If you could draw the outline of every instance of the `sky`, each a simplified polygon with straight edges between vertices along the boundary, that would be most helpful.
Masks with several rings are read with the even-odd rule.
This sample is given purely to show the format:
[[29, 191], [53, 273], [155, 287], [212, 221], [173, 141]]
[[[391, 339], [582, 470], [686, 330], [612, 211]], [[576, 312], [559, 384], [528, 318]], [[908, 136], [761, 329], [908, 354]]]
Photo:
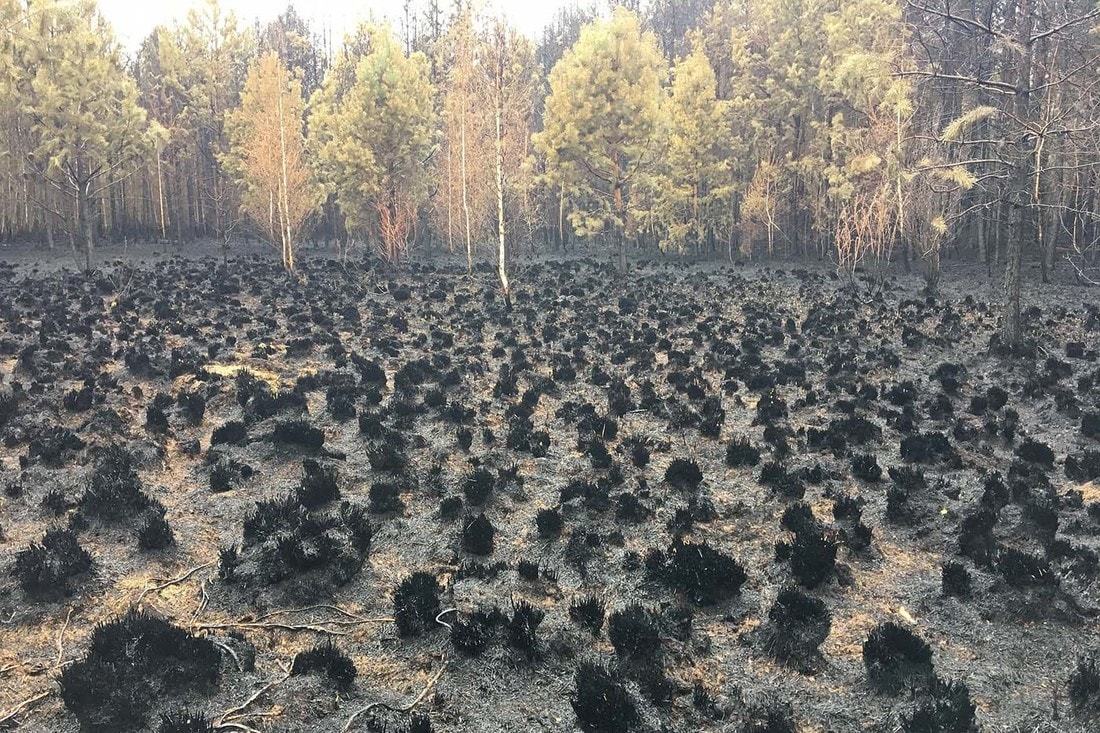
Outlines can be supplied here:
[[[134, 52], [149, 32], [158, 25], [170, 25], [185, 18], [188, 10], [197, 0], [97, 0], [102, 13], [113, 25], [119, 41], [126, 51]], [[329, 28], [335, 45], [362, 20], [390, 20], [398, 29], [404, 0], [299, 0], [293, 3], [298, 13], [310, 21], [316, 29]], [[534, 36], [549, 22], [558, 8], [570, 4], [572, 0], [487, 0], [488, 7], [501, 9], [508, 20], [526, 34]], [[222, 7], [235, 12], [241, 25], [251, 25], [257, 18], [263, 23], [279, 15], [286, 8], [287, 0], [221, 0]]]

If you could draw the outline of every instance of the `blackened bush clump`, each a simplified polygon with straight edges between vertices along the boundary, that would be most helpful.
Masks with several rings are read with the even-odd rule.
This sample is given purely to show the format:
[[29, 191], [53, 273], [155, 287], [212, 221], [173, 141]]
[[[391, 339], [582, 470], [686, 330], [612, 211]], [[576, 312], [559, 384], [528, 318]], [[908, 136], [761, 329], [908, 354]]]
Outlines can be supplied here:
[[400, 635], [405, 637], [418, 636], [435, 625], [435, 620], [440, 612], [440, 595], [441, 589], [435, 576], [426, 572], [417, 572], [404, 579], [395, 591], [393, 599], [394, 617]]
[[136, 730], [144, 726], [149, 708], [163, 696], [178, 693], [182, 689], [213, 685], [220, 676], [220, 656], [214, 644], [206, 638], [198, 638], [164, 620], [133, 610], [126, 615], [97, 627], [93, 633], [90, 647], [84, 658], [65, 668], [60, 675], [61, 698], [80, 723], [83, 730], [99, 733], [113, 733]]
[[521, 601], [513, 605], [513, 614], [507, 625], [508, 643], [514, 648], [524, 653], [528, 659], [533, 659], [537, 652], [537, 641], [536, 632], [545, 615], [544, 611], [533, 606], [526, 601]]
[[1096, 654], [1092, 654], [1079, 660], [1068, 681], [1069, 697], [1075, 712], [1079, 715], [1089, 715], [1100, 714], [1100, 663]]
[[834, 532], [828, 531], [818, 523], [816, 519], [811, 519], [791, 528], [794, 533], [794, 540], [776, 542], [776, 553], [779, 560], [789, 561], [792, 574], [801, 586], [810, 589], [816, 588], [834, 573], [838, 545]]
[[563, 520], [560, 510], [553, 508], [545, 508], [539, 510], [536, 515], [536, 525], [540, 538], [547, 539], [560, 535], [563, 527]]
[[1030, 438], [1026, 438], [1016, 449], [1016, 455], [1027, 462], [1037, 464], [1050, 469], [1053, 465], [1055, 458], [1053, 450], [1045, 443]]
[[905, 461], [920, 463], [948, 462], [957, 457], [954, 449], [944, 434], [940, 432], [929, 432], [910, 435], [902, 439], [900, 447], [901, 456]]
[[863, 659], [868, 675], [868, 681], [873, 687], [889, 694], [896, 694], [912, 684], [918, 686], [928, 681], [933, 674], [932, 650], [926, 642], [908, 629], [893, 622], [885, 622], [875, 627], [863, 645]]
[[581, 627], [587, 629], [594, 636], [599, 636], [605, 620], [606, 604], [602, 599], [594, 596], [589, 596], [585, 598], [573, 601], [569, 610], [570, 618]]
[[67, 529], [54, 529], [46, 532], [40, 544], [32, 544], [17, 554], [11, 572], [26, 593], [37, 595], [55, 594], [67, 592], [69, 579], [89, 570], [92, 564], [92, 558], [80, 545], [75, 534]]
[[640, 718], [635, 703], [619, 679], [604, 667], [594, 663], [582, 663], [577, 669], [575, 675], [575, 690], [571, 697], [571, 703], [581, 728], [592, 733], [629, 733], [635, 730]]
[[774, 390], [769, 390], [760, 399], [757, 404], [757, 414], [753, 425], [768, 425], [786, 418], [788, 414], [788, 409], [785, 400], [777, 395]]
[[1080, 430], [1083, 436], [1100, 439], [1100, 411], [1091, 413], [1083, 413], [1081, 419], [1081, 425]]
[[484, 468], [478, 468], [466, 478], [463, 484], [463, 490], [468, 503], [475, 506], [479, 506], [485, 503], [494, 487], [494, 478], [491, 472]]
[[453, 624], [451, 628], [451, 642], [459, 651], [469, 656], [478, 656], [486, 649], [503, 619], [503, 615], [496, 608], [491, 611], [477, 611], [467, 616], [460, 616]]
[[739, 733], [797, 733], [798, 729], [789, 705], [776, 701], [771, 701], [762, 705], [754, 705], [748, 709], [746, 719]]
[[1100, 451], [1092, 450], [1086, 450], [1078, 455], [1068, 455], [1065, 464], [1065, 473], [1068, 479], [1081, 483], [1086, 483], [1100, 478]]
[[463, 527], [462, 534], [462, 547], [471, 554], [483, 556], [491, 554], [494, 548], [495, 529], [490, 520], [483, 513], [467, 520]]
[[[399, 513], [404, 510], [405, 505], [401, 498], [402, 489], [399, 484], [391, 482], [376, 482], [371, 485], [369, 493], [370, 503], [370, 512], [377, 514]], [[459, 501], [459, 510], [461, 506], [461, 500], [456, 497], [452, 497]]]
[[760, 460], [760, 450], [751, 444], [747, 438], [740, 437], [731, 441], [727, 447], [725, 458], [726, 465], [730, 467], [749, 467], [756, 466]]
[[345, 654], [333, 645], [330, 639], [305, 651], [300, 652], [294, 656], [291, 668], [291, 675], [322, 674], [340, 689], [345, 690], [351, 686], [357, 674], [357, 669], [353, 661]]
[[80, 500], [80, 509], [82, 513], [110, 520], [115, 520], [131, 517], [153, 506], [153, 501], [144, 493], [135, 466], [133, 456], [123, 448], [115, 446], [106, 450], [95, 466], [87, 486]]
[[768, 621], [765, 625], [762, 634], [764, 648], [770, 655], [783, 662], [807, 663], [817, 654], [818, 647], [827, 638], [831, 628], [831, 616], [823, 601], [806, 594], [794, 586], [782, 589], [768, 614]]
[[302, 419], [279, 421], [275, 426], [272, 437], [275, 442], [298, 447], [305, 450], [318, 451], [324, 446], [325, 436], [322, 430], [312, 425], [307, 421]]
[[166, 548], [174, 542], [174, 535], [170, 526], [164, 516], [158, 513], [147, 517], [138, 531], [138, 547], [144, 551], [152, 551]]
[[619, 656], [628, 660], [648, 659], [657, 655], [660, 649], [660, 636], [657, 624], [651, 612], [640, 605], [635, 603], [611, 614], [608, 620], [608, 637]]
[[771, 460], [762, 467], [759, 480], [761, 484], [773, 489], [781, 495], [790, 499], [801, 499], [805, 494], [806, 489], [802, 478], [795, 473], [789, 472], [779, 463]]
[[910, 712], [901, 716], [900, 722], [903, 733], [974, 733], [978, 730], [975, 713], [976, 708], [971, 699], [968, 687], [961, 681], [942, 681], [936, 676], [925, 694], [920, 696]]
[[694, 544], [676, 539], [667, 553], [667, 563], [660, 573], [669, 584], [685, 593], [692, 601], [700, 605], [710, 605], [727, 599], [737, 594], [747, 578], [746, 570], [737, 560], [715, 549], [705, 542]]
[[336, 468], [323, 465], [312, 459], [305, 459], [303, 463], [303, 477], [296, 495], [299, 503], [308, 509], [314, 509], [340, 497]]
[[882, 470], [878, 463], [876, 456], [872, 454], [860, 454], [853, 457], [852, 462], [852, 474], [857, 478], [874, 483], [880, 481], [882, 477]]
[[971, 575], [964, 564], [950, 560], [942, 566], [942, 586], [944, 594], [961, 598], [969, 596], [971, 589]]
[[211, 445], [217, 445], [226, 444], [235, 445], [243, 443], [247, 440], [247, 429], [244, 423], [240, 421], [233, 420], [225, 423], [214, 430], [211, 439]]
[[283, 499], [260, 501], [243, 522], [243, 545], [235, 578], [266, 584], [275, 584], [292, 578], [296, 581], [290, 590], [310, 595], [322, 591], [327, 584], [343, 585], [357, 573], [370, 548], [372, 529], [363, 508], [344, 502], [337, 508], [324, 511], [312, 511], [303, 506], [294, 495]]
[[214, 721], [202, 713], [190, 711], [184, 708], [180, 708], [163, 714], [162, 713], [157, 733], [216, 733]]

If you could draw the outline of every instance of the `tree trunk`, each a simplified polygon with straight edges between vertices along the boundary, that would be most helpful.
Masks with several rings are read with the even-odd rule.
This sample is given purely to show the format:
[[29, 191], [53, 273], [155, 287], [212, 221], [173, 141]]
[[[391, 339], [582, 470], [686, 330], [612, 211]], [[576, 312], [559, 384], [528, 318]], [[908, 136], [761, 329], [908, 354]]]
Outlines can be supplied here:
[[505, 54], [503, 29], [498, 28], [497, 33], [498, 38], [495, 107], [497, 212], [498, 224], [498, 273], [507, 310], [512, 309], [510, 284], [507, 272], [506, 229], [504, 203], [504, 157], [503, 136], [504, 52]]
[[77, 185], [77, 206], [78, 230], [80, 234], [83, 251], [86, 272], [91, 272], [91, 256], [94, 243], [94, 224], [91, 209], [91, 199], [89, 194], [90, 184], [86, 182]]
[[[1022, 341], [1021, 306], [1021, 270], [1024, 239], [1031, 195], [1028, 167], [1034, 160], [1033, 143], [1026, 142], [1027, 138], [1019, 143], [1020, 148], [1016, 153], [1009, 191], [1011, 206], [1003, 287], [1003, 309], [1000, 333], [1002, 345], [1009, 348], [1018, 347]], [[1033, 55], [1031, 37], [1034, 20], [1033, 0], [1020, 0], [1018, 7], [1017, 39], [1021, 56], [1016, 73], [1014, 113], [1019, 121], [1024, 121], [1030, 118], [1029, 90], [1031, 85], [1031, 71]]]

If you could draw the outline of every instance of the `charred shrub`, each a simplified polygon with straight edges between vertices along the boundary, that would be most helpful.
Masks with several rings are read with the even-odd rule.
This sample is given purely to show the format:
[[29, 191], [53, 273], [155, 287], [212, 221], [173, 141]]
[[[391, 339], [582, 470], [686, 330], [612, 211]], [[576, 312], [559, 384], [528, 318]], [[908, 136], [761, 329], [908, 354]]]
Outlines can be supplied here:
[[393, 599], [394, 617], [400, 635], [405, 637], [418, 636], [435, 625], [435, 620], [440, 612], [440, 597], [441, 589], [435, 576], [426, 572], [417, 572], [404, 579], [395, 591]]
[[924, 694], [919, 696], [916, 703], [909, 712], [901, 716], [900, 726], [903, 733], [975, 733], [978, 729], [976, 721], [976, 708], [971, 699], [968, 687], [961, 681], [943, 681], [935, 677]]
[[788, 410], [786, 402], [773, 390], [767, 390], [757, 403], [757, 414], [753, 425], [767, 425], [786, 418], [788, 414]]
[[286, 589], [293, 593], [311, 597], [333, 585], [338, 586], [345, 584], [357, 573], [370, 548], [372, 529], [363, 508], [344, 502], [337, 508], [320, 511], [311, 511], [301, 505], [295, 496], [288, 496], [283, 499], [259, 501], [243, 523], [243, 545], [235, 578], [267, 585], [292, 580], [293, 584]]
[[276, 424], [272, 436], [273, 440], [277, 443], [296, 447], [304, 450], [317, 451], [323, 447], [325, 440], [325, 436], [322, 430], [312, 425], [304, 419], [283, 420]]
[[533, 659], [537, 652], [537, 641], [536, 632], [545, 615], [543, 611], [534, 607], [526, 601], [521, 601], [513, 605], [513, 614], [507, 625], [507, 636], [509, 645], [525, 654], [528, 659]]
[[12, 569], [12, 574], [26, 593], [40, 596], [67, 593], [69, 579], [88, 571], [92, 564], [92, 558], [80, 545], [75, 534], [67, 529], [54, 529], [46, 532], [40, 544], [33, 544], [17, 553]]
[[695, 544], [676, 539], [666, 555], [666, 563], [659, 573], [668, 584], [684, 593], [697, 605], [710, 605], [725, 600], [737, 594], [747, 578], [746, 570], [737, 560], [715, 549], [705, 542]]
[[767, 653], [782, 662], [804, 663], [810, 661], [817, 653], [818, 648], [828, 636], [831, 628], [831, 616], [823, 601], [807, 594], [794, 587], [787, 587], [781, 591], [768, 613], [768, 620], [762, 632], [763, 646]]
[[131, 517], [153, 506], [152, 500], [144, 493], [136, 469], [133, 457], [129, 452], [120, 447], [113, 447], [106, 450], [94, 467], [87, 486], [80, 499], [80, 507], [81, 513], [109, 520], [116, 520]]
[[852, 458], [852, 474], [857, 478], [873, 483], [880, 481], [882, 477], [882, 470], [878, 463], [876, 456], [872, 454], [858, 454]]
[[672, 461], [666, 470], [665, 479], [670, 485], [678, 489], [691, 490], [696, 489], [703, 479], [703, 475], [695, 461], [681, 458], [677, 458]]
[[[402, 489], [399, 484], [392, 482], [376, 482], [371, 485], [369, 492], [369, 508], [372, 513], [381, 514], [400, 513], [404, 511], [405, 505], [401, 498]], [[461, 509], [461, 503], [458, 508]]]
[[987, 565], [991, 563], [996, 549], [993, 530], [997, 522], [997, 512], [987, 507], [982, 507], [965, 516], [960, 524], [958, 539], [959, 545], [959, 553], [969, 557], [978, 565]]
[[594, 636], [599, 636], [605, 620], [606, 604], [602, 599], [594, 596], [588, 596], [582, 599], [575, 600], [570, 604], [569, 614], [574, 623], [589, 631]]
[[1076, 714], [1081, 715], [1093, 715], [1100, 714], [1100, 663], [1095, 653], [1078, 660], [1076, 665], [1068, 680], [1068, 689], [1070, 701]]
[[1100, 439], [1100, 411], [1096, 412], [1082, 414], [1080, 431], [1084, 436], [1092, 438]]
[[461, 616], [453, 623], [450, 635], [453, 646], [462, 653], [471, 656], [478, 656], [488, 647], [496, 633], [496, 629], [503, 621], [502, 615], [496, 608], [491, 611], [478, 611], [468, 615]]
[[340, 497], [336, 468], [323, 465], [312, 459], [305, 459], [303, 463], [303, 477], [296, 493], [298, 503], [308, 509], [315, 509]]
[[730, 467], [751, 467], [755, 466], [759, 463], [761, 455], [759, 449], [752, 445], [748, 439], [742, 436], [734, 439], [728, 445], [726, 450], [725, 459], [726, 465]]
[[463, 490], [467, 501], [470, 505], [479, 506], [485, 503], [494, 487], [495, 481], [491, 472], [484, 468], [478, 468], [466, 478], [463, 484]]
[[863, 645], [863, 657], [869, 683], [878, 690], [890, 694], [896, 694], [911, 686], [920, 686], [929, 681], [933, 673], [932, 650], [926, 642], [908, 629], [893, 622], [885, 622], [875, 627]]
[[795, 533], [791, 541], [781, 541], [776, 544], [777, 559], [789, 561], [792, 574], [799, 584], [808, 589], [816, 588], [834, 573], [838, 544], [833, 532], [827, 531], [812, 517], [798, 524], [789, 523], [785, 525]]
[[996, 568], [1001, 574], [1007, 584], [1018, 589], [1033, 587], [1051, 587], [1059, 585], [1059, 578], [1047, 559], [1010, 547], [1001, 547], [997, 553], [995, 562]]
[[1065, 462], [1065, 474], [1070, 480], [1082, 483], [1086, 483], [1100, 478], [1100, 451], [1094, 450], [1086, 450], [1078, 455], [1068, 455]]
[[462, 511], [463, 507], [463, 501], [461, 497], [455, 496], [450, 496], [443, 499], [440, 504], [440, 515], [441, 519], [449, 521], [458, 518]]
[[196, 637], [164, 620], [132, 610], [126, 615], [96, 627], [88, 651], [82, 659], [62, 670], [59, 681], [62, 701], [85, 730], [101, 733], [135, 730], [144, 726], [149, 708], [165, 695], [173, 695], [190, 688], [198, 688], [216, 683], [220, 674], [220, 656], [214, 644], [207, 639]]
[[1052, 468], [1055, 458], [1053, 450], [1045, 443], [1030, 438], [1026, 438], [1015, 450], [1017, 456], [1025, 461], [1042, 466], [1048, 469]]
[[796, 474], [789, 472], [779, 463], [771, 460], [762, 467], [759, 479], [760, 483], [774, 490], [782, 496], [791, 499], [801, 499], [805, 494], [806, 489], [802, 478]]
[[203, 713], [188, 710], [184, 708], [179, 708], [161, 715], [157, 733], [215, 733], [216, 729], [214, 721]]
[[608, 637], [619, 656], [627, 660], [636, 660], [652, 658], [658, 654], [660, 649], [660, 634], [656, 620], [649, 610], [636, 603], [612, 613], [608, 619]]
[[629, 733], [635, 730], [640, 718], [634, 700], [619, 679], [603, 666], [585, 662], [576, 669], [574, 680], [575, 688], [571, 698], [571, 703], [581, 728], [591, 733]]
[[380, 473], [387, 473], [400, 476], [406, 473], [408, 466], [407, 457], [400, 447], [387, 443], [382, 445], [369, 448], [368, 457], [372, 471]]
[[322, 675], [332, 682], [339, 689], [346, 690], [351, 686], [357, 675], [357, 669], [353, 661], [345, 654], [333, 645], [330, 639], [307, 650], [297, 653], [293, 660], [290, 673], [294, 675], [304, 675], [317, 674]]
[[900, 452], [902, 459], [911, 462], [928, 464], [953, 461], [957, 456], [954, 449], [944, 434], [940, 432], [929, 432], [910, 435], [902, 439], [900, 446]]
[[138, 547], [143, 551], [154, 551], [166, 548], [174, 543], [174, 535], [169, 524], [164, 516], [158, 513], [146, 518], [138, 531], [137, 538]]
[[797, 733], [798, 729], [790, 705], [773, 700], [765, 703], [751, 706], [747, 709], [746, 719], [739, 733]]
[[971, 576], [966, 566], [959, 562], [949, 561], [942, 566], [942, 588], [945, 595], [963, 598], [968, 597], [971, 591]]
[[495, 528], [489, 519], [482, 513], [467, 520], [463, 526], [461, 539], [463, 549], [474, 555], [485, 556], [493, 552], [494, 546]]
[[211, 439], [211, 446], [225, 444], [234, 445], [238, 445], [246, 441], [248, 437], [247, 432], [247, 428], [243, 422], [234, 420], [229, 421], [218, 427], [213, 431]]
[[530, 582], [537, 580], [540, 568], [537, 563], [522, 558], [517, 564], [517, 574], [523, 579]]

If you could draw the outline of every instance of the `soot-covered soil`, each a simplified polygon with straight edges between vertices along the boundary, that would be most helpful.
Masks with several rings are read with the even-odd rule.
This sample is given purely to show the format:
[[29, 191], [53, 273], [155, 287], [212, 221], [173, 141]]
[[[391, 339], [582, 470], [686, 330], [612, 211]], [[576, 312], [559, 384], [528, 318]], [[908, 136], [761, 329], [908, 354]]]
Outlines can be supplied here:
[[938, 299], [924, 296], [913, 278], [853, 292], [825, 271], [644, 265], [625, 276], [589, 260], [539, 264], [520, 271], [513, 312], [495, 294], [488, 269], [472, 279], [441, 264], [392, 273], [313, 257], [292, 280], [269, 258], [167, 259], [134, 267], [117, 263], [95, 276], [0, 267], [0, 564], [0, 726], [43, 731], [803, 731], [1095, 730], [1100, 709], [1098, 547], [1100, 543], [1100, 314], [1089, 290], [1050, 288], [1026, 315], [1036, 348], [1011, 358], [990, 351], [996, 318], [981, 287], [957, 283]]

